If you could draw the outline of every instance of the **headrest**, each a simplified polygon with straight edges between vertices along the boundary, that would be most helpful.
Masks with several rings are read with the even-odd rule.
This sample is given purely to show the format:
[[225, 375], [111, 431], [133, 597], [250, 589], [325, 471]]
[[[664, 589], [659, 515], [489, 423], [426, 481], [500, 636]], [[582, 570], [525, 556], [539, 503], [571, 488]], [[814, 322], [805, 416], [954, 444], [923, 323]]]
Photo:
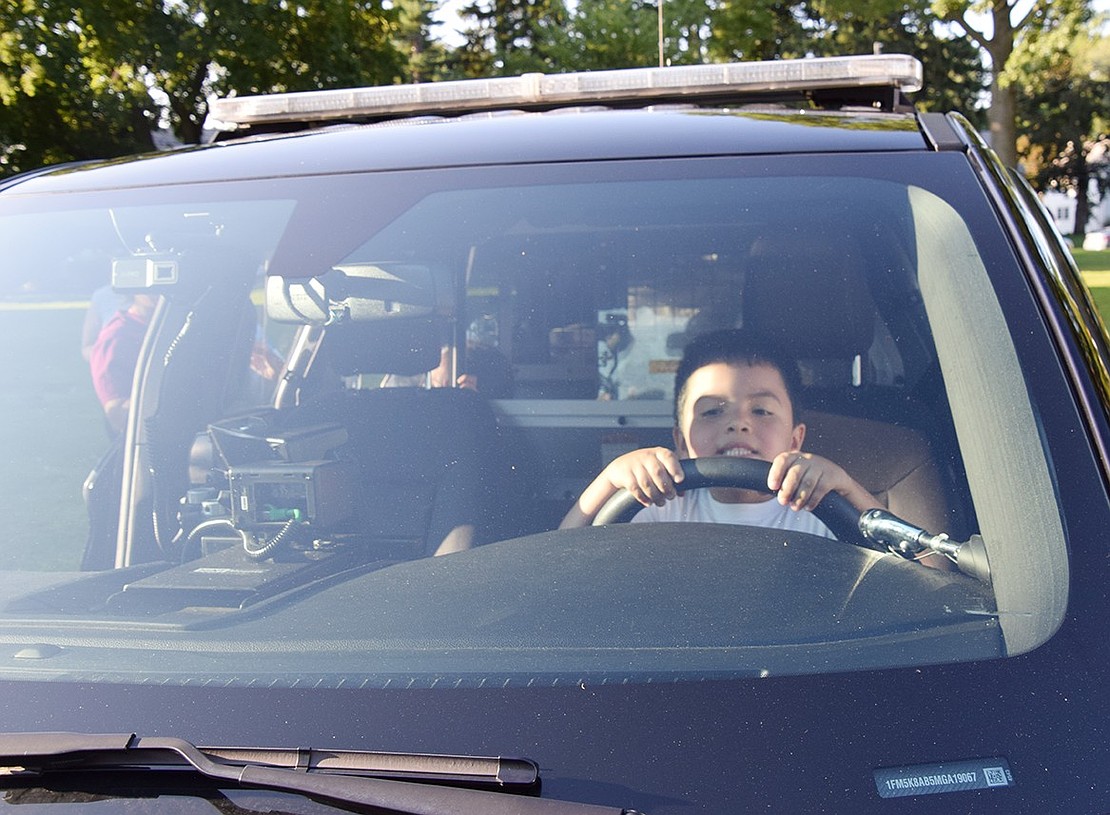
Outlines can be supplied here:
[[322, 347], [332, 367], [338, 375], [352, 375], [358, 373], [390, 373], [408, 376], [424, 373], [435, 369], [440, 362], [442, 346], [447, 335], [444, 320], [435, 318], [397, 319], [341, 323], [327, 327]]
[[805, 235], [772, 241], [764, 238], [753, 244], [743, 294], [743, 324], [777, 342], [785, 353], [797, 359], [851, 359], [868, 351], [874, 337], [875, 307], [867, 286], [862, 259], [855, 248], [845, 241], [818, 241]]

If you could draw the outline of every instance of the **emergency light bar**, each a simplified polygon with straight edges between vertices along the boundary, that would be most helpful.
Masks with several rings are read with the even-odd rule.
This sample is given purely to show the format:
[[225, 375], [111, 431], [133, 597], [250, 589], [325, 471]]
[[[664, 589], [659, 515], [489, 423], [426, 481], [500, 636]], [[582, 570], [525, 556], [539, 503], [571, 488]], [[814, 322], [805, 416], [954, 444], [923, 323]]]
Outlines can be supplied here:
[[240, 125], [269, 124], [365, 118], [387, 118], [400, 115], [456, 113], [516, 108], [546, 108], [594, 103], [681, 101], [711, 97], [723, 98], [768, 95], [780, 92], [800, 93], [832, 89], [887, 88], [908, 93], [921, 89], [924, 69], [917, 59], [904, 55], [865, 55], [857, 56], [612, 70], [557, 74], [534, 73], [511, 77], [232, 97], [215, 100], [210, 104], [210, 126], [224, 129]]

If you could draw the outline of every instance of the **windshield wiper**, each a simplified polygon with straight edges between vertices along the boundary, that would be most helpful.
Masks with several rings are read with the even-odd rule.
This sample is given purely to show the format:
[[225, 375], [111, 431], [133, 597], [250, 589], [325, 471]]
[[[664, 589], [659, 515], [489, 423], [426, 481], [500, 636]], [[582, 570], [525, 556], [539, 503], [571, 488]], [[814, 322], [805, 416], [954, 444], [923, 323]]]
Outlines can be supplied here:
[[[541, 798], [504, 794], [510, 791], [536, 791], [539, 785], [538, 767], [525, 759], [292, 749], [198, 747], [178, 738], [139, 738], [135, 734], [15, 733], [0, 735], [0, 785], [8, 785], [27, 776], [88, 771], [193, 771], [207, 778], [249, 787], [297, 794], [341, 805], [367, 806], [408, 815], [510, 815], [634, 815], [632, 810]], [[480, 784], [502, 791], [468, 788]]]

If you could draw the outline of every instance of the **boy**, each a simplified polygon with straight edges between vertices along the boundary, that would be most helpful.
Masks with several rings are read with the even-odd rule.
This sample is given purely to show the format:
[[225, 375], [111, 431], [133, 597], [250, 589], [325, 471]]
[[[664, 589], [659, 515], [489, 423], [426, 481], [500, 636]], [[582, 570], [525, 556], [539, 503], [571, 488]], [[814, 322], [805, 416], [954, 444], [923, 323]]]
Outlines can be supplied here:
[[[831, 490], [841, 493], [860, 512], [881, 506], [880, 502], [838, 465], [819, 456], [801, 452], [806, 427], [794, 417], [795, 368], [768, 345], [740, 329], [726, 329], [698, 336], [688, 344], [675, 376], [675, 450], [660, 447], [635, 450], [612, 461], [586, 489], [562, 521], [560, 529], [589, 525], [606, 501], [621, 488], [627, 489], [647, 508], [636, 515], [634, 521], [695, 521], [744, 524], [796, 530], [831, 537], [828, 528], [810, 513]], [[774, 495], [744, 489], [718, 488], [680, 493], [682, 476], [679, 460], [703, 456], [729, 456], [748, 457], [772, 462], [767, 485]]]

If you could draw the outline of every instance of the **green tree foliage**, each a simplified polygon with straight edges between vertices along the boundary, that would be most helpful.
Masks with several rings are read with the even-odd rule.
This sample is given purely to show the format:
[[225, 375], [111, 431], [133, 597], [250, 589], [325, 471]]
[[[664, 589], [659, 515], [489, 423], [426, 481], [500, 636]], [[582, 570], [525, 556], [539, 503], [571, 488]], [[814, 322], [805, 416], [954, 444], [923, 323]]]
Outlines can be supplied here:
[[710, 44], [713, 35], [711, 26], [714, 3], [707, 4], [704, 0], [666, 0], [663, 4], [663, 17], [662, 24], [664, 64], [699, 64], [711, 61]]
[[[926, 66], [925, 89], [916, 99], [925, 110], [960, 109], [981, 120], [977, 102], [986, 78], [976, 45], [963, 38], [946, 37], [937, 33], [936, 19], [927, 0], [910, 3], [888, 0], [834, 0], [788, 3], [759, 0], [707, 2], [703, 0], [666, 0], [664, 30], [667, 61], [672, 64], [870, 53], [877, 47], [888, 53], [908, 53], [919, 57]], [[611, 0], [582, 0], [563, 38], [578, 47], [565, 50], [575, 58], [570, 64], [592, 68], [650, 64], [658, 7], [655, 2], [622, 2]]]
[[777, 0], [723, 0], [715, 5], [712, 15], [712, 39], [709, 52], [715, 59], [729, 61], [783, 59], [806, 57], [809, 50], [809, 35], [805, 21], [809, 19], [803, 2], [781, 2]]
[[551, 52], [555, 63], [563, 70], [595, 70], [619, 67], [642, 67], [656, 65], [658, 61], [657, 30], [657, 12], [654, 5], [640, 0], [579, 0], [578, 6], [568, 15], [568, 24], [553, 33]]
[[[921, 59], [926, 67], [925, 88], [915, 99], [925, 110], [965, 110], [976, 121], [984, 118], [978, 104], [986, 78], [977, 44], [962, 37], [943, 36], [929, 0], [816, 0], [789, 2], [758, 0], [663, 0], [663, 56], [665, 64], [694, 64], [706, 62], [870, 53], [878, 47], [888, 53], [909, 53]], [[659, 63], [660, 0], [580, 0], [566, 13], [565, 24], [551, 24], [564, 20], [562, 4], [494, 2], [474, 2], [463, 10], [472, 22], [467, 76], [517, 72], [505, 66], [526, 70], [588, 70], [654, 65]], [[529, 60], [497, 56], [521, 47], [529, 48]]]
[[140, 0], [102, 0], [90, 14], [91, 26], [126, 63], [135, 65], [154, 90], [168, 96], [170, 123], [186, 143], [198, 140], [209, 94], [235, 91], [242, 94], [388, 82], [400, 78], [402, 61], [394, 43], [395, 12], [383, 8], [382, 0], [299, 0], [295, 3], [276, 3], [269, 0], [179, 0], [154, 4]]
[[1043, 189], [1054, 189], [1075, 195], [1077, 203], [1076, 230], [1083, 233], [1089, 214], [1091, 180], [1099, 194], [1105, 194], [1110, 183], [1110, 168], [1107, 155], [1110, 146], [1110, 39], [1103, 34], [1103, 21], [1092, 21], [1087, 7], [1059, 2], [1039, 11], [1044, 18], [1035, 25], [1010, 60], [1003, 78], [1015, 91], [1020, 156], [1034, 186]]
[[991, 72], [990, 103], [988, 114], [991, 143], [1004, 163], [1012, 167], [1016, 162], [1016, 89], [1010, 81], [1007, 69], [1011, 57], [1020, 43], [1021, 37], [1047, 20], [1046, 9], [1053, 4], [1071, 5], [1077, 0], [1036, 0], [1031, 4], [1025, 0], [934, 0], [933, 7], [938, 17], [957, 26], [989, 55]]
[[811, 23], [814, 34], [810, 43], [810, 53], [821, 56], [844, 54], [863, 54], [876, 51], [914, 55], [924, 64], [923, 90], [913, 98], [920, 109], [944, 112], [958, 109], [980, 126], [985, 118], [979, 102], [987, 77], [977, 45], [965, 38], [940, 35], [937, 20], [928, 0], [907, 3], [900, 0], [875, 0], [865, 3], [848, 0], [819, 0], [810, 7], [815, 17]]
[[465, 76], [505, 76], [531, 72], [554, 72], [558, 70], [558, 43], [561, 38], [561, 30], [568, 22], [568, 13], [564, 0], [475, 0], [462, 8], [460, 15], [472, 23], [465, 32], [466, 42], [461, 48], [458, 60]]
[[[428, 35], [440, 0], [102, 0], [72, 8], [55, 0], [6, 0], [0, 6], [0, 175], [63, 160], [113, 156], [152, 148], [152, 129], [171, 129], [185, 143], [198, 140], [210, 93], [251, 93], [524, 73], [615, 68], [659, 64], [661, 24], [663, 62], [677, 64], [869, 52], [912, 53], [925, 64], [925, 88], [915, 99], [926, 110], [960, 109], [975, 119], [985, 119], [980, 103], [985, 77], [980, 48], [988, 50], [994, 66], [1011, 66], [991, 74], [995, 84], [990, 124], [1005, 155], [1003, 97], [1020, 98], [1022, 128], [1046, 159], [1037, 165], [1043, 183], [1065, 183], [1051, 175], [1055, 157], [1088, 142], [1052, 123], [1069, 118], [1089, 131], [1099, 87], [1084, 80], [1098, 60], [1077, 57], [1055, 44], [1072, 11], [1085, 9], [1090, 0], [982, 0], [554, 0], [467, 0], [461, 15], [468, 24], [463, 45], [451, 49]], [[989, 39], [975, 28], [986, 18], [996, 27]], [[1101, 130], [1105, 134], [1105, 90]]]
[[434, 14], [438, 7], [436, 0], [394, 0], [393, 4], [397, 14], [395, 42], [402, 64], [403, 79], [407, 82], [423, 82], [450, 78], [450, 50], [430, 36], [430, 32], [434, 24]]
[[[555, 30], [551, 52], [560, 70], [589, 70], [681, 64], [699, 64], [708, 61], [709, 11], [706, 0], [665, 0], [662, 19], [656, 0], [579, 0], [568, 17], [567, 25]], [[662, 43], [659, 34], [661, 26], [663, 32]]]
[[101, 0], [76, 8], [49, 0], [7, 0], [0, 14], [0, 158], [8, 162], [0, 171], [9, 172], [59, 160], [114, 156], [152, 147], [150, 131], [156, 126], [170, 127], [183, 142], [198, 141], [210, 93], [252, 93], [393, 82], [403, 78], [405, 61], [399, 48], [398, 12], [382, 0], [300, 0], [280, 3], [269, 0]]
[[0, 175], [67, 160], [151, 149], [153, 120], [145, 106], [149, 98], [146, 87], [130, 66], [106, 59], [102, 44], [83, 24], [78, 14], [61, 5], [9, 1], [0, 5]]

